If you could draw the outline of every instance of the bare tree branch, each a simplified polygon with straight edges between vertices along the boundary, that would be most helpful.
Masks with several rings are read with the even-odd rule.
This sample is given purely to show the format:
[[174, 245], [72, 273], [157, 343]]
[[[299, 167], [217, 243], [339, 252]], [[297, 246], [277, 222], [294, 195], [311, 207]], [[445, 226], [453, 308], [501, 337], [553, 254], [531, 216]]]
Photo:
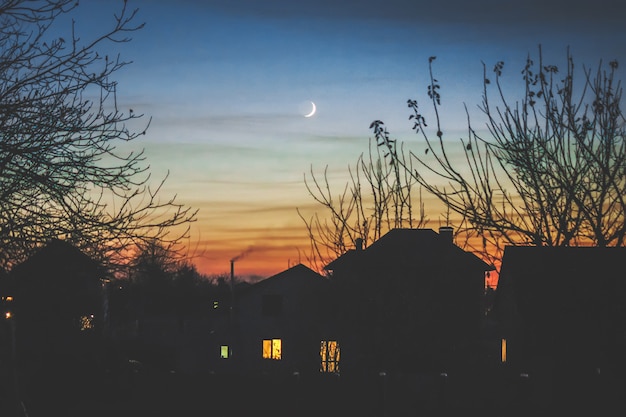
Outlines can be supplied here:
[[111, 29], [89, 41], [81, 39], [73, 26], [65, 31], [72, 36], [67, 39], [53, 35], [62, 15], [70, 14], [78, 5], [74, 0], [11, 0], [4, 2], [0, 9], [0, 237], [3, 249], [0, 258], [1, 267], [7, 268], [23, 259], [36, 246], [49, 239], [62, 237], [104, 259], [119, 262], [135, 245], [156, 240], [166, 247], [181, 241], [187, 234], [188, 223], [194, 220], [196, 212], [175, 202], [174, 198], [161, 200], [158, 196], [165, 178], [153, 188], [143, 152], [121, 151], [118, 145], [144, 135], [150, 121], [138, 132], [127, 127], [143, 116], [130, 109], [120, 110], [117, 99], [117, 83], [112, 77], [129, 63], [117, 56], [101, 55], [99, 51], [107, 44], [130, 41], [129, 35], [144, 25], [134, 23], [137, 10], [128, 10], [125, 2], [113, 19]]
[[[361, 239], [365, 248], [392, 228], [423, 226], [427, 222], [420, 192], [417, 202], [412, 193], [416, 181], [411, 174], [407, 174], [394, 159], [387, 160], [378, 147], [373, 147], [370, 141], [368, 156], [360, 155], [354, 167], [349, 166], [350, 182], [346, 184], [342, 192], [335, 196], [331, 188], [326, 167], [320, 179], [311, 168], [309, 177], [304, 179], [307, 190], [316, 203], [320, 205], [326, 215], [322, 218], [317, 212], [310, 218], [305, 218], [300, 209], [298, 212], [307, 229], [311, 244], [310, 253], [307, 257], [309, 264], [315, 269], [321, 272], [326, 264], [353, 247], [356, 239]], [[404, 154], [401, 150], [399, 157], [405, 166], [410, 166], [410, 161], [404, 160]], [[418, 209], [414, 209], [415, 202], [419, 204]]]
[[[573, 59], [568, 50], [564, 74], [560, 75], [558, 66], [545, 64], [540, 46], [537, 63], [529, 56], [522, 71], [523, 89], [520, 99], [514, 102], [506, 95], [502, 84], [503, 62], [498, 62], [493, 69], [494, 83], [488, 77], [485, 65], [482, 103], [479, 108], [485, 116], [488, 135], [481, 137], [473, 127], [466, 107], [468, 135], [457, 145], [445, 142], [439, 112], [441, 98], [439, 85], [432, 72], [434, 57], [429, 60], [430, 84], [427, 91], [430, 103], [435, 111], [435, 138], [415, 100], [408, 100], [414, 130], [423, 141], [428, 152], [424, 156], [412, 153], [410, 158], [418, 167], [417, 171], [394, 153], [395, 145], [382, 121], [375, 121], [372, 125], [379, 147], [387, 150], [390, 163], [401, 165], [419, 185], [436, 197], [461, 218], [459, 227], [465, 235], [466, 242], [481, 240], [479, 252], [486, 258], [497, 262], [504, 245], [532, 244], [554, 246], [588, 245], [603, 246], [623, 246], [626, 230], [624, 223], [626, 208], [626, 168], [625, 119], [621, 109], [622, 87], [616, 76], [618, 63], [612, 60], [607, 67], [600, 62], [596, 71], [583, 68], [582, 78], [576, 85]], [[465, 165], [449, 160], [448, 151], [454, 146], [461, 146], [465, 156]]]

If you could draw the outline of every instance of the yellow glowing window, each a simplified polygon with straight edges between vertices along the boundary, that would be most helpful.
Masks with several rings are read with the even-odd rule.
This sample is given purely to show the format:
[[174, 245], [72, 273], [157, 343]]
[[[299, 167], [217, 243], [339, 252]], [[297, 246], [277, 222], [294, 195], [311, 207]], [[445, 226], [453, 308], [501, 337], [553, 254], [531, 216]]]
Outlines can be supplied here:
[[94, 317], [95, 316], [92, 315], [88, 316], [81, 316], [79, 320], [79, 327], [81, 331], [83, 331], [93, 329], [94, 325]]
[[263, 339], [263, 358], [268, 359], [280, 360], [282, 357], [282, 339]]
[[219, 301], [213, 301], [213, 309], [218, 309], [219, 307]]
[[505, 339], [501, 339], [501, 362], [504, 363], [507, 361], [507, 340]]
[[337, 341], [321, 341], [320, 346], [320, 360], [321, 358], [320, 372], [339, 373], [340, 349], [339, 345]]
[[220, 350], [220, 356], [222, 359], [226, 359], [229, 358], [229, 349], [228, 345], [221, 345]]

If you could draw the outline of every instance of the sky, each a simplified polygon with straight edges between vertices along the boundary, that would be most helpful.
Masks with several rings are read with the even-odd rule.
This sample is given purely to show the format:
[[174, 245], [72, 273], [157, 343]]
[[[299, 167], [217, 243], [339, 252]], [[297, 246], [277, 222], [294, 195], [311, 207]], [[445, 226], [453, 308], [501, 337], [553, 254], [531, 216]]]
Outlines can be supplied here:
[[[373, 120], [383, 120], [393, 136], [411, 146], [416, 140], [408, 118], [407, 98], [427, 102], [428, 58], [436, 55], [435, 70], [441, 85], [446, 133], [465, 130], [464, 103], [473, 114], [481, 100], [483, 61], [489, 69], [496, 61], [505, 61], [506, 78], [515, 86], [528, 53], [535, 54], [540, 43], [547, 61], [563, 63], [568, 46], [577, 63], [596, 66], [600, 59], [626, 62], [626, 27], [623, 23], [624, 7], [619, 0], [579, 1], [527, 0], [521, 3], [504, 0], [321, 0], [305, 2], [290, 0], [128, 0], [128, 9], [139, 9], [135, 21], [146, 26], [133, 34], [131, 43], [113, 45], [123, 59], [133, 62], [117, 73], [119, 103], [152, 119], [147, 134], [134, 144], [144, 148], [155, 180], [169, 173], [162, 196], [176, 196], [178, 202], [199, 209], [197, 221], [191, 225], [190, 245], [198, 271], [208, 275], [230, 273], [230, 260], [241, 255], [234, 266], [237, 276], [272, 276], [299, 262], [305, 263], [309, 240], [298, 209], [308, 217], [318, 211], [304, 184], [304, 177], [312, 169], [320, 174], [326, 168], [338, 194], [348, 180], [348, 169], [367, 148], [373, 135], [369, 127]], [[122, 0], [82, 0], [74, 15], [79, 36], [87, 37], [112, 24], [112, 14], [121, 8]], [[313, 101], [318, 112], [306, 118]], [[437, 218], [441, 213], [432, 208], [429, 218]]]

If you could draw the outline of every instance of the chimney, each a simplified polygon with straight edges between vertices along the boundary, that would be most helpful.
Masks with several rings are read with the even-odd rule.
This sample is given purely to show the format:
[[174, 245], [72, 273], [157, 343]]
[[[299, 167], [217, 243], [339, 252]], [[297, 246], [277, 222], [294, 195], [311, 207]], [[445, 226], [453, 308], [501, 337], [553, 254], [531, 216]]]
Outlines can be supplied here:
[[453, 228], [449, 226], [443, 226], [439, 228], [439, 234], [441, 238], [444, 242], [452, 244], [453, 242]]
[[356, 238], [355, 241], [355, 247], [356, 251], [362, 251], [363, 249], [363, 239], [361, 238]]
[[234, 266], [236, 259], [231, 259], [230, 262], [230, 291], [231, 295], [230, 306], [230, 310], [231, 322], [232, 320], [233, 311], [234, 305], [234, 288], [235, 282], [234, 284], [235, 279]]
[[235, 259], [231, 259], [230, 262], [230, 283], [231, 289], [232, 289], [234, 282], [234, 277], [235, 279], [234, 272], [234, 265]]

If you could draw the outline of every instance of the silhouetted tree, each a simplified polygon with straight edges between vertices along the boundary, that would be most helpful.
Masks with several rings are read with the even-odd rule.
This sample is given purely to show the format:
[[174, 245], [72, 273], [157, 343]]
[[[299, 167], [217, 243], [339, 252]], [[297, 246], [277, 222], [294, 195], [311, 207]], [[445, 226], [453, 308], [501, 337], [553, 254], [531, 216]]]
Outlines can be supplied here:
[[[407, 227], [421, 227], [427, 222], [420, 194], [417, 198], [412, 190], [416, 182], [410, 172], [403, 170], [399, 164], [389, 163], [378, 147], [373, 150], [370, 142], [368, 156], [360, 155], [354, 167], [349, 166], [350, 180], [341, 193], [335, 195], [329, 181], [326, 168], [321, 179], [317, 177], [311, 167], [310, 178], [304, 178], [308, 192], [324, 211], [323, 215], [316, 213], [307, 220], [299, 209], [298, 214], [304, 222], [310, 238], [310, 253], [306, 256], [311, 266], [321, 272], [323, 267], [329, 262], [354, 247], [355, 241], [362, 238], [363, 248], [375, 241], [392, 228]], [[390, 140], [389, 145], [396, 153], [396, 144]], [[411, 161], [405, 161], [407, 168]]]
[[195, 219], [195, 212], [170, 199], [160, 200], [158, 194], [164, 180], [152, 187], [143, 151], [124, 151], [117, 147], [144, 134], [149, 122], [135, 132], [132, 128], [141, 116], [130, 109], [122, 109], [118, 106], [116, 73], [128, 64], [117, 55], [107, 55], [117, 43], [130, 41], [129, 34], [141, 28], [143, 24], [134, 24], [136, 11], [128, 11], [125, 0], [121, 9], [112, 19], [109, 30], [91, 39], [81, 37], [67, 18], [79, 5], [73, 0], [5, 0], [0, 7], [0, 241], [3, 249], [0, 254], [0, 266], [7, 268], [25, 258], [35, 245], [53, 238], [63, 237], [95, 256], [115, 260], [123, 257], [138, 243], [156, 240], [166, 245], [175, 244], [187, 235], [186, 225]]
[[[433, 74], [434, 57], [429, 58], [430, 80], [427, 91], [429, 101], [434, 111], [434, 124], [429, 128], [416, 100], [408, 100], [414, 131], [419, 134], [424, 153], [410, 153], [410, 160], [416, 168], [395, 152], [395, 145], [382, 121], [377, 120], [371, 124], [379, 146], [387, 150], [390, 163], [402, 166], [418, 184], [442, 201], [449, 210], [459, 215], [462, 228], [469, 241], [479, 239], [476, 247], [488, 260], [497, 261], [504, 245], [528, 244], [554, 246], [586, 245], [609, 246], [623, 246], [626, 229], [624, 222], [626, 206], [626, 153], [624, 116], [621, 109], [622, 87], [616, 76], [618, 63], [612, 60], [607, 66], [600, 62], [596, 70], [583, 67], [580, 79], [575, 72], [574, 61], [568, 49], [565, 68], [546, 64], [540, 47], [535, 60], [529, 56], [522, 71], [523, 85], [519, 99], [509, 98], [502, 84], [503, 61], [494, 66], [491, 80], [484, 69], [482, 104], [478, 107], [486, 117], [486, 135], [476, 130], [466, 109], [468, 124], [467, 137], [456, 144], [447, 140], [440, 116], [441, 97], [440, 84]], [[457, 146], [464, 152], [466, 166], [452, 160], [450, 156]]]
[[203, 314], [207, 314], [211, 306], [211, 299], [212, 289], [211, 284], [208, 278], [202, 276], [193, 265], [188, 262], [182, 262], [174, 269], [173, 280], [174, 287], [173, 296], [175, 299], [176, 307], [175, 307], [177, 314], [181, 320], [194, 315]]
[[174, 278], [178, 264], [176, 254], [156, 241], [141, 245], [139, 254], [132, 263], [131, 274], [131, 279], [134, 289], [135, 299], [134, 303], [139, 315], [155, 313], [172, 313], [176, 304], [176, 298], [174, 294]]
[[181, 259], [180, 254], [172, 249], [161, 246], [159, 242], [153, 241], [152, 243], [140, 245], [141, 251], [131, 263], [129, 270], [130, 282], [121, 281], [131, 285], [132, 300], [131, 302], [139, 315], [145, 314], [160, 313], [175, 315], [181, 320], [196, 314], [209, 314], [212, 303], [212, 299], [216, 299], [219, 289], [218, 285], [198, 272], [195, 266], [185, 259]]

